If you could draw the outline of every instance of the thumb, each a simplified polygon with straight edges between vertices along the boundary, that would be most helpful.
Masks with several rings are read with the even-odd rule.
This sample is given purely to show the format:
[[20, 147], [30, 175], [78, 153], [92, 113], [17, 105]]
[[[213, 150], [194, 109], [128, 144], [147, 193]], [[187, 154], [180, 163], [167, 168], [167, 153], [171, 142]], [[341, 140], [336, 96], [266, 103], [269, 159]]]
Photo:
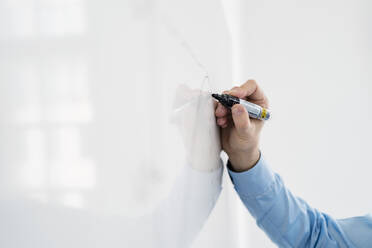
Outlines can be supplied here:
[[233, 121], [238, 134], [242, 136], [246, 136], [249, 128], [250, 126], [251, 125], [249, 116], [247, 111], [242, 104], [235, 104], [231, 109]]

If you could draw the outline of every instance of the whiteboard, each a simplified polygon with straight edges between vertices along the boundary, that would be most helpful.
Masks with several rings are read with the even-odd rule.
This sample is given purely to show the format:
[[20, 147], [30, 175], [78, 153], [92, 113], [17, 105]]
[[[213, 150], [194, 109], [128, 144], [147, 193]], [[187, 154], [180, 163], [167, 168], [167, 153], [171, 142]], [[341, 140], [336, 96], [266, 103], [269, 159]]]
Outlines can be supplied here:
[[221, 3], [217, 1], [144, 0], [108, 1], [88, 0], [0, 0], [0, 197], [0, 247], [188, 247], [197, 236], [214, 207], [221, 190], [222, 164], [219, 154], [220, 150], [219, 136], [213, 113], [214, 105], [209, 93], [222, 90], [231, 81], [230, 40]]

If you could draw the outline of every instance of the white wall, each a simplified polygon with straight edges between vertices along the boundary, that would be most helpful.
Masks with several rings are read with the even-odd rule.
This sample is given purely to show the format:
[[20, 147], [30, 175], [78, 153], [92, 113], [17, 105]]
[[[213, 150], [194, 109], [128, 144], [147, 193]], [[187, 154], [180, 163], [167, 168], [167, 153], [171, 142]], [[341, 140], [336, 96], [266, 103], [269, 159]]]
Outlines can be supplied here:
[[[290, 0], [278, 1], [271, 0], [267, 1], [255, 0], [251, 1], [239, 1], [238, 22], [239, 32], [235, 34], [240, 49], [234, 54], [239, 65], [237, 71], [239, 83], [249, 78], [254, 78], [262, 85], [270, 100], [273, 114], [263, 131], [262, 144], [263, 153], [273, 169], [281, 174], [287, 186], [297, 195], [308, 201], [311, 205], [337, 218], [362, 215], [372, 211], [371, 182], [372, 166], [371, 150], [372, 144], [372, 31], [371, 2], [362, 0], [354, 1], [335, 1], [331, 0], [299, 1]], [[251, 247], [271, 247], [270, 242], [255, 225], [249, 216], [251, 225], [247, 234], [250, 238]]]

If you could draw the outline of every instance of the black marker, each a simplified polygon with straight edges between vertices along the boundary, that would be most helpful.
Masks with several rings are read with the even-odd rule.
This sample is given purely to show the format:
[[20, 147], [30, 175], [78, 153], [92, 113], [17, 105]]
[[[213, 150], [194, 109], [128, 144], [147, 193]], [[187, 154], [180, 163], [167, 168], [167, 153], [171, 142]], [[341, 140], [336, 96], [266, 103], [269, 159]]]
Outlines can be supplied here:
[[219, 101], [222, 105], [230, 109], [233, 105], [238, 104], [239, 104], [243, 105], [246, 109], [250, 117], [257, 119], [264, 120], [268, 120], [270, 117], [270, 111], [265, 108], [242, 99], [237, 98], [237, 97], [226, 94], [212, 94], [212, 97]]

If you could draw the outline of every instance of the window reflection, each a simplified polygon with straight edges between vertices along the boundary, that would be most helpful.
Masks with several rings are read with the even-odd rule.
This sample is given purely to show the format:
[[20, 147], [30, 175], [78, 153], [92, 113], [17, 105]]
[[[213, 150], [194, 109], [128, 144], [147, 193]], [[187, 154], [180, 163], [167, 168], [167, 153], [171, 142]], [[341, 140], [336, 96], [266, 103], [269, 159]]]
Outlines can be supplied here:
[[32, 36], [36, 32], [35, 28], [35, 6], [34, 1], [24, 0], [4, 0], [0, 2], [0, 25], [1, 33], [0, 35], [6, 38], [12, 36], [15, 38], [23, 38]]
[[23, 191], [28, 191], [27, 195], [40, 202], [52, 202], [75, 208], [84, 208], [84, 197], [95, 185], [95, 166], [92, 159], [82, 154], [81, 145], [81, 131], [82, 127], [93, 120], [93, 114], [89, 92], [87, 73], [87, 63], [83, 49], [76, 52], [76, 46], [69, 46], [65, 41], [71, 35], [80, 40], [85, 39], [85, 18], [83, 10], [84, 1], [79, 0], [8, 0], [0, 2], [0, 19], [1, 37], [5, 37], [10, 42], [0, 47], [0, 52], [11, 47], [6, 53], [9, 80], [12, 84], [10, 95], [11, 108], [14, 108], [12, 122], [14, 121], [20, 146], [20, 153], [24, 153], [15, 171]]
[[60, 198], [60, 202], [64, 205], [68, 207], [77, 208], [82, 208], [83, 206], [83, 199], [81, 194], [76, 192], [70, 192], [63, 194]]
[[38, 14], [40, 26], [40, 33], [44, 34], [55, 35], [60, 35], [79, 34], [83, 33], [85, 28], [84, 15], [83, 9], [84, 5], [83, 1], [79, 0], [39, 0], [39, 9], [40, 13]]
[[91, 122], [93, 115], [89, 95], [89, 90], [87, 78], [87, 69], [86, 62], [81, 57], [68, 54], [68, 57], [58, 54], [51, 58], [47, 58], [44, 62], [42, 75], [44, 83], [44, 103], [46, 106], [44, 120], [54, 122], [72, 122], [76, 123]]
[[27, 0], [4, 0], [0, 2], [0, 20], [1, 36], [6, 37], [4, 38], [12, 37], [16, 39], [33, 38], [38, 35], [51, 36], [81, 35], [85, 30], [85, 23], [84, 2], [81, 0], [37, 0], [33, 1]]
[[20, 123], [29, 125], [33, 123], [37, 123], [41, 121], [42, 116], [41, 99], [41, 91], [40, 89], [41, 85], [40, 78], [41, 80], [40, 74], [37, 69], [37, 64], [33, 63], [32, 59], [25, 56], [15, 63], [11, 73], [12, 73], [13, 85], [14, 89], [13, 93], [16, 97], [15, 104], [16, 107], [15, 116], [16, 121]]
[[30, 127], [32, 128], [27, 128], [23, 137], [25, 137], [25, 141], [26, 153], [25, 160], [20, 172], [20, 181], [25, 187], [36, 190], [40, 190], [46, 187], [46, 181], [45, 158], [46, 160], [45, 133], [39, 128]]

